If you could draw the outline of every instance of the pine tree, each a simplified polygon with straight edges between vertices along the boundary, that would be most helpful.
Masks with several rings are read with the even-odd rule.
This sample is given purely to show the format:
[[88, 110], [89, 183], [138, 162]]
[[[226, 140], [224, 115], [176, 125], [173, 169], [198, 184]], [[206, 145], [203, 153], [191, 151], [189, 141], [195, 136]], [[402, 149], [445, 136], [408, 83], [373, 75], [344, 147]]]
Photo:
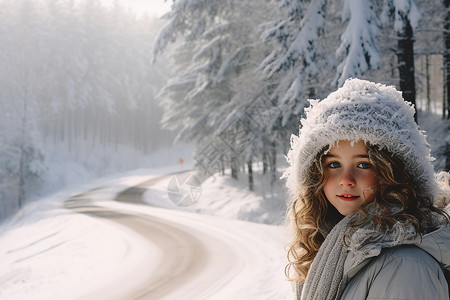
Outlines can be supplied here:
[[404, 99], [415, 105], [416, 101], [414, 58], [414, 29], [417, 28], [421, 15], [417, 6], [414, 0], [397, 1], [387, 0], [383, 9], [382, 17], [386, 23], [391, 15], [394, 19], [394, 29], [397, 34], [398, 39], [397, 52], [399, 75], [399, 83]]
[[[172, 38], [182, 33], [182, 39], [175, 52], [174, 57], [178, 76], [170, 81], [161, 94], [165, 109], [163, 123], [168, 128], [179, 129], [178, 139], [195, 143], [197, 147], [197, 157], [202, 165], [201, 157], [211, 157], [203, 166], [209, 169], [211, 165], [219, 166], [211, 172], [222, 170], [224, 163], [230, 166], [232, 175], [235, 179], [241, 166], [247, 165], [261, 153], [261, 140], [266, 133], [266, 128], [261, 129], [252, 118], [253, 103], [261, 101], [266, 88], [255, 70], [258, 60], [263, 57], [264, 46], [258, 38], [258, 21], [265, 17], [261, 5], [255, 1], [240, 2], [236, 1], [222, 2], [208, 1], [202, 5], [195, 1], [180, 1], [173, 8], [169, 16], [172, 20], [161, 33], [155, 46], [155, 54], [160, 53]], [[251, 189], [251, 177], [249, 168], [249, 181]], [[216, 155], [209, 155], [211, 150]]]
[[[444, 53], [443, 57], [444, 63], [444, 70], [446, 97], [443, 102], [443, 116], [450, 120], [450, 60], [450, 0], [444, 0], [443, 2], [445, 10], [444, 22], [443, 27]], [[450, 165], [450, 154], [448, 160]]]
[[[298, 118], [307, 102], [299, 100], [303, 94], [305, 81], [312, 80], [323, 70], [326, 62], [325, 55], [319, 41], [325, 30], [326, 0], [298, 1], [285, 0], [280, 2], [280, 7], [286, 10], [286, 15], [274, 22], [265, 25], [266, 29], [264, 35], [265, 41], [273, 43], [274, 47], [272, 51], [261, 64], [260, 68], [267, 78], [273, 82], [273, 91], [271, 91], [271, 98], [278, 102], [278, 106], [282, 112], [281, 126], [286, 125], [291, 118]], [[317, 94], [313, 90], [311, 94]]]
[[381, 65], [381, 59], [377, 45], [377, 38], [379, 34], [379, 28], [380, 24], [375, 14], [374, 7], [371, 0], [345, 0], [342, 16], [344, 21], [348, 21], [347, 27], [341, 37], [341, 44], [336, 51], [337, 58], [342, 62], [338, 65], [336, 77], [339, 86], [343, 85], [345, 80], [351, 77], [360, 77], [370, 69], [378, 69]]

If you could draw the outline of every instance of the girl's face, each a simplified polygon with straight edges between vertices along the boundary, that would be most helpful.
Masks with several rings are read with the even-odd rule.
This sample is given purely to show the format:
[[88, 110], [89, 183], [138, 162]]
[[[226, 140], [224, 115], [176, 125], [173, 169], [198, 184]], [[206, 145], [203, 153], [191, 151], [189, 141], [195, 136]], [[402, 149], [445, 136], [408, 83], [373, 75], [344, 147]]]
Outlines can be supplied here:
[[359, 209], [363, 205], [373, 201], [378, 190], [376, 175], [376, 168], [371, 164], [369, 159], [366, 144], [362, 141], [354, 142], [352, 146], [351, 141], [344, 141], [340, 140], [334, 145], [325, 157], [323, 167], [326, 180], [324, 187], [325, 195], [330, 203], [344, 216], [348, 215]]

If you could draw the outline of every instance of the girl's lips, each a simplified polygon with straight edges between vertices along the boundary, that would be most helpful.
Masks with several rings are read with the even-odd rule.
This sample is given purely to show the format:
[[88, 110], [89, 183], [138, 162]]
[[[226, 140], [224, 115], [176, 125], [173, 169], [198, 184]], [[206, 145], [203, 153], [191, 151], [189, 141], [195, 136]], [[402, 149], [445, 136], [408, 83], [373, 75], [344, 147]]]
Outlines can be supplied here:
[[353, 201], [360, 197], [359, 196], [350, 194], [340, 194], [342, 195], [337, 195], [338, 198], [344, 201]]

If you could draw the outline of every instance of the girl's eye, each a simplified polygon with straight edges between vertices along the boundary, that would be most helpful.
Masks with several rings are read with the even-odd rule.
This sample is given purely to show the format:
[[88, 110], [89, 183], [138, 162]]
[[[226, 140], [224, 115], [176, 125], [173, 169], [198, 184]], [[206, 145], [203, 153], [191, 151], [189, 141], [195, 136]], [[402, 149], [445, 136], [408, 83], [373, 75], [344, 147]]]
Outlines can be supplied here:
[[332, 162], [328, 164], [328, 167], [333, 169], [335, 168], [339, 168], [341, 166], [340, 163], [336, 162]]
[[371, 164], [366, 162], [362, 162], [358, 164], [357, 167], [363, 169], [367, 169], [371, 168]]

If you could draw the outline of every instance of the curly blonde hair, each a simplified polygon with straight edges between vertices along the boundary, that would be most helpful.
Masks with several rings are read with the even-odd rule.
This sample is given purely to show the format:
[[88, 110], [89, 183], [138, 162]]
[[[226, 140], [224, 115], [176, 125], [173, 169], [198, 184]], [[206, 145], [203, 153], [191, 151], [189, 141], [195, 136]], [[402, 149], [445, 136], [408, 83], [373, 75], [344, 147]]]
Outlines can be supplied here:
[[[316, 156], [303, 182], [299, 182], [298, 196], [292, 203], [288, 212], [287, 225], [294, 235], [288, 246], [288, 263], [285, 269], [286, 276], [292, 281], [304, 281], [311, 265], [320, 247], [333, 226], [343, 218], [332, 205], [328, 202], [323, 189], [326, 179], [323, 169], [324, 153], [327, 148], [323, 148]], [[430, 213], [437, 213], [445, 217], [448, 223], [449, 217], [444, 211], [434, 206], [429, 194], [416, 188], [412, 177], [405, 168], [403, 162], [384, 149], [380, 149], [376, 146], [366, 143], [370, 162], [376, 169], [379, 188], [374, 202], [383, 210], [384, 214], [374, 216], [373, 221], [382, 230], [389, 230], [398, 221], [413, 224], [418, 235], [433, 230], [426, 221]], [[393, 207], [399, 208], [392, 213]], [[359, 211], [365, 212], [362, 206]], [[356, 226], [361, 224], [350, 224]]]

